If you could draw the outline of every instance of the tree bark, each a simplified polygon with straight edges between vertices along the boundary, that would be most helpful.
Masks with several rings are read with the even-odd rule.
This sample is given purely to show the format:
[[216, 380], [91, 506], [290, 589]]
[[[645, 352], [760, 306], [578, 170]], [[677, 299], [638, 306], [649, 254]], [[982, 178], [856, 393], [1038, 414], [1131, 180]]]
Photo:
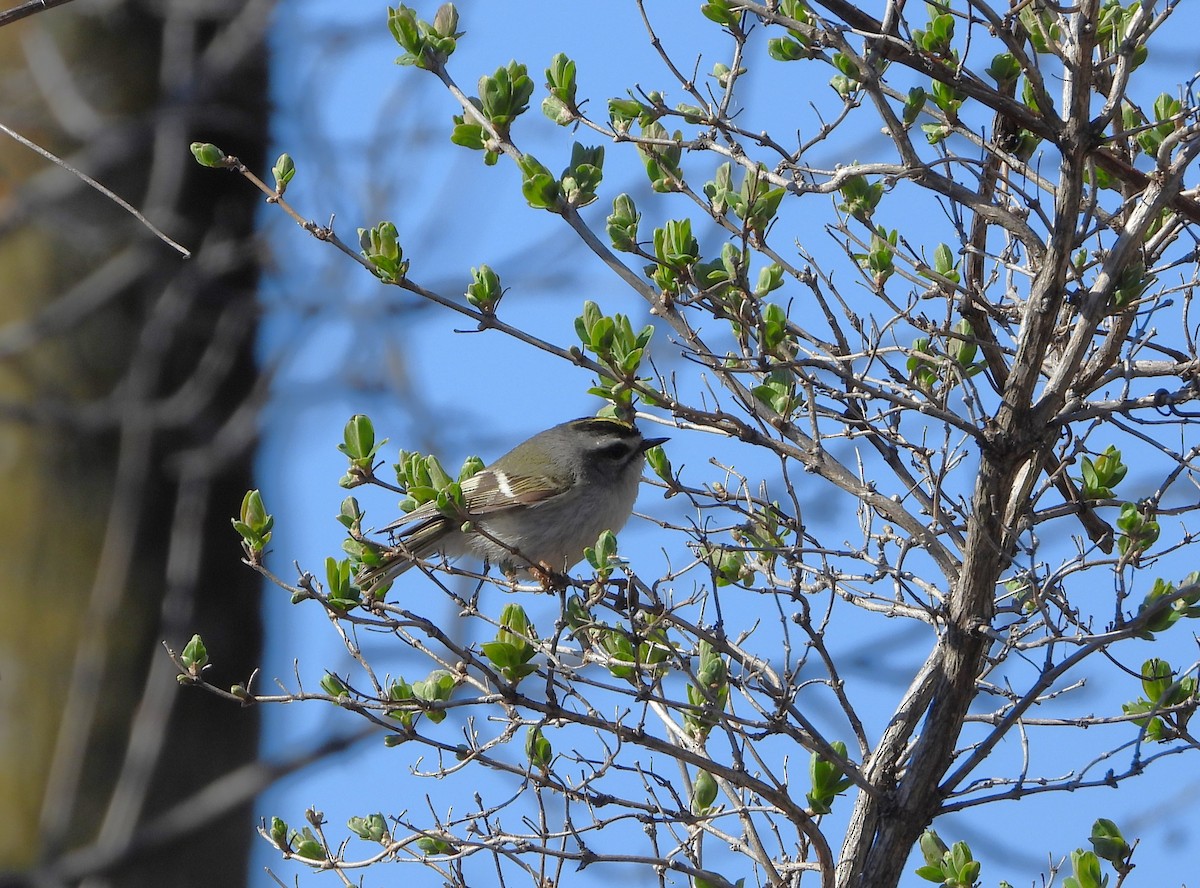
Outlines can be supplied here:
[[0, 882], [72, 884], [97, 873], [120, 886], [242, 884], [252, 834], [249, 799], [226, 798], [167, 825], [162, 813], [256, 755], [257, 719], [199, 694], [180, 698], [161, 640], [178, 647], [201, 631], [233, 681], [245, 680], [260, 651], [257, 581], [239, 566], [228, 522], [249, 483], [255, 420], [247, 402], [260, 385], [252, 355], [258, 265], [250, 244], [257, 198], [232, 177], [225, 181], [194, 165], [187, 146], [195, 138], [222, 142], [254, 164], [264, 155], [267, 117], [264, 27], [270, 4], [253, 2], [199, 15], [184, 4], [108, 4], [100, 14], [73, 5], [41, 13], [0, 30], [0, 88], [6, 93], [4, 124], [59, 155], [131, 202], [195, 254], [186, 261], [79, 179], [0, 134], [0, 278], [5, 284], [0, 319], [0, 561], [5, 571], [5, 619], [0, 622], [0, 808], [8, 813], [0, 842]]

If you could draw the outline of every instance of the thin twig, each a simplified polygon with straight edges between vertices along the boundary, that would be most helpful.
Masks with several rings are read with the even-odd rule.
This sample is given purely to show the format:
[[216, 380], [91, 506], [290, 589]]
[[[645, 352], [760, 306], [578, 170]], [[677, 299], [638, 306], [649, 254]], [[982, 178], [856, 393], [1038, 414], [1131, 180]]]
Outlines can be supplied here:
[[[96, 190], [107, 197], [136, 218], [144, 226], [151, 231], [154, 235], [180, 253], [185, 258], [191, 258], [191, 252], [168, 236], [149, 221], [144, 215], [122, 198], [95, 180], [46, 149], [25, 138], [0, 122], [0, 130], [18, 142], [68, 171]], [[55, 0], [37, 0], [37, 3], [53, 3]], [[68, 2], [68, 0], [57, 0], [57, 2]], [[0, 25], [6, 23], [0, 18]]]
[[0, 27], [14, 22], [39, 12], [70, 2], [70, 0], [28, 0], [16, 7], [0, 12]]

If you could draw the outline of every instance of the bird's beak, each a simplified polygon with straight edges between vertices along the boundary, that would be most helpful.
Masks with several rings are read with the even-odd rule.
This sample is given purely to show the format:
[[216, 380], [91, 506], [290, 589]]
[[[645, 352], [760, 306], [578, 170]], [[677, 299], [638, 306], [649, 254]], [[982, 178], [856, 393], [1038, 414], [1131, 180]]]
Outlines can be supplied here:
[[660, 445], [671, 439], [667, 437], [661, 437], [659, 438], [651, 438], [643, 440], [640, 448], [643, 453], [653, 447]]

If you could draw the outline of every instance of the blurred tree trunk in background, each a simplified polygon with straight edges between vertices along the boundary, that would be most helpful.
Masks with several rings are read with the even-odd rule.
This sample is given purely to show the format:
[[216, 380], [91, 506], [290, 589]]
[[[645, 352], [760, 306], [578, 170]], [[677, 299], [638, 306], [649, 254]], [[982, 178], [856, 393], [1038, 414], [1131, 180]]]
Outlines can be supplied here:
[[198, 168], [187, 149], [191, 140], [213, 141], [260, 167], [267, 137], [266, 2], [98, 2], [57, 7], [0, 29], [0, 121], [113, 189], [194, 254], [185, 260], [113, 203], [67, 172], [0, 133], [0, 603], [0, 812], [0, 884], [102, 884], [121, 885], [237, 885], [245, 881], [254, 773], [234, 772], [256, 756], [257, 718], [203, 694], [180, 695], [161, 640], [178, 649], [200, 631], [232, 681], [245, 681], [260, 655], [257, 577], [240, 566], [230, 522], [248, 485], [261, 389], [253, 359], [259, 258], [252, 232], [258, 197], [241, 179]]

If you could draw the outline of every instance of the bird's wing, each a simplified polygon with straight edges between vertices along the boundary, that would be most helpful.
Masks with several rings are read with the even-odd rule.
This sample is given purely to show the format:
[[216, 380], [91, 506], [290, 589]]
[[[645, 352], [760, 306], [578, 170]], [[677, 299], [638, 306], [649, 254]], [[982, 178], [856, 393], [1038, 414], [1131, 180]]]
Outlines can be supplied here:
[[434, 519], [442, 517], [434, 503], [429, 502], [403, 515], [387, 525], [371, 533], [393, 533], [410, 524], [420, 525], [404, 532], [407, 534], [419, 531], [421, 526], [432, 523]]
[[465, 480], [461, 485], [467, 513], [473, 516], [484, 516], [533, 505], [558, 496], [570, 489], [569, 479], [543, 475], [525, 475], [486, 469]]
[[[551, 500], [571, 489], [571, 479], [540, 475], [533, 476], [485, 469], [460, 484], [467, 514], [475, 518], [498, 515], [511, 510], [530, 507]], [[415, 559], [423, 558], [433, 553], [450, 528], [450, 519], [438, 511], [435, 503], [427, 502], [377, 531], [393, 534], [396, 547], [383, 565], [362, 574], [358, 580], [367, 587], [389, 582], [412, 566]]]
[[[541, 475], [529, 476], [483, 469], [460, 484], [467, 513], [471, 516], [479, 517], [501, 513], [515, 508], [526, 507], [551, 499], [569, 489], [569, 480]], [[382, 533], [394, 533], [411, 525], [415, 525], [402, 531], [405, 537], [421, 537], [423, 532], [436, 531], [445, 519], [433, 502], [427, 502], [375, 532]]]

